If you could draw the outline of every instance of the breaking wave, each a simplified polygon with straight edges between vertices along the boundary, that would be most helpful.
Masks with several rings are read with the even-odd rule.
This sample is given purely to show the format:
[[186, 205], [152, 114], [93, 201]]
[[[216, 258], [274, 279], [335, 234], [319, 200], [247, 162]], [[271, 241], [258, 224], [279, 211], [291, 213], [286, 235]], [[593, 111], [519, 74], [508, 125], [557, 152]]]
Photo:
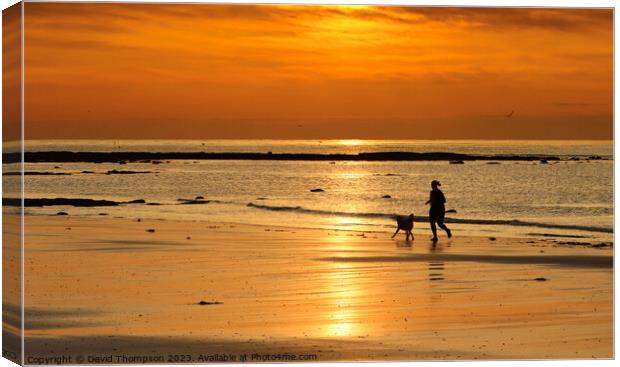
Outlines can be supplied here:
[[[499, 225], [523, 227], [530, 227], [554, 229], [576, 230], [593, 232], [608, 233], [613, 233], [613, 228], [567, 224], [555, 224], [525, 221], [515, 219], [511, 220], [493, 219], [479, 219], [453, 218], [445, 217], [445, 223], [486, 225]], [[357, 217], [366, 218], [375, 218], [394, 219], [397, 214], [391, 213], [380, 213], [364, 212], [360, 213], [310, 209], [299, 206], [274, 206], [248, 203], [247, 206], [255, 209], [282, 212], [290, 212], [306, 214], [333, 216]], [[428, 216], [415, 216], [415, 222], [425, 222], [429, 220]]]

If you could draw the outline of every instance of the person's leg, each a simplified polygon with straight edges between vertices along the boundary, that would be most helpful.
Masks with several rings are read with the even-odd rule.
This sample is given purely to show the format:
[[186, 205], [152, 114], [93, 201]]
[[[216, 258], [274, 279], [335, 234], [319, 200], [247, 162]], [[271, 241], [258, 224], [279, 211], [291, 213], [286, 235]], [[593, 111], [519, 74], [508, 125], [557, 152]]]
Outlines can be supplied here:
[[438, 226], [442, 229], [446, 231], [448, 238], [451, 238], [452, 235], [450, 230], [444, 223], [443, 219], [442, 217], [439, 221], [438, 219]]
[[435, 222], [435, 218], [432, 216], [430, 216], [429, 219], [432, 232], [433, 236], [433, 240], [436, 240], [437, 238], [437, 231]]

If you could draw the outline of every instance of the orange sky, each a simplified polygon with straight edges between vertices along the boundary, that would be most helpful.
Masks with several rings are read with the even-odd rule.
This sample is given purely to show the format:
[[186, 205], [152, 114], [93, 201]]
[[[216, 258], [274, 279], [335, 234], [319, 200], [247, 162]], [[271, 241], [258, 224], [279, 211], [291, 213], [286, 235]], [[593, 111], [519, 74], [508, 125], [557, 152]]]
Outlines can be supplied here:
[[[460, 138], [567, 139], [612, 139], [613, 99], [613, 14], [611, 10], [442, 8], [339, 6], [78, 4], [25, 3], [25, 105], [26, 137], [31, 139], [64, 138], [383, 138], [456, 139]], [[504, 116], [515, 109], [513, 117]]]

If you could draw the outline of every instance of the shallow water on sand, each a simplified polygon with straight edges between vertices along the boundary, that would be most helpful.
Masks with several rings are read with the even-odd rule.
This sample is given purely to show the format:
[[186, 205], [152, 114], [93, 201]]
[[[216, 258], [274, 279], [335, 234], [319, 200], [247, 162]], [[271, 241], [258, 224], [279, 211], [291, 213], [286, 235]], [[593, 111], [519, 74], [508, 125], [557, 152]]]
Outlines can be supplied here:
[[[64, 173], [69, 175], [26, 176], [26, 195], [30, 198], [83, 198], [125, 201], [140, 199], [161, 205], [138, 205], [96, 208], [54, 207], [28, 208], [29, 214], [53, 214], [62, 210], [74, 215], [93, 216], [103, 214], [135, 218], [186, 219], [233, 223], [282, 225], [293, 227], [332, 228], [371, 231], [390, 231], [393, 227], [392, 214], [416, 214], [419, 229], [429, 230], [425, 220], [429, 208], [423, 204], [427, 200], [430, 180], [439, 178], [448, 201], [448, 223], [461, 234], [512, 236], [565, 236], [607, 241], [611, 239], [613, 227], [613, 160], [586, 160], [590, 156], [613, 157], [611, 142], [523, 142], [515, 141], [493, 142], [469, 141], [345, 141], [34, 141], [25, 143], [28, 151], [198, 151], [221, 152], [352, 153], [378, 151], [453, 152], [472, 154], [552, 154], [564, 159], [558, 162], [499, 162], [480, 161], [452, 164], [446, 161], [428, 162], [302, 162], [229, 160], [215, 161], [172, 161], [160, 163], [26, 163], [26, 171]], [[182, 205], [177, 199], [192, 199], [199, 196], [211, 201], [208, 205]], [[147, 172], [135, 174], [104, 174], [113, 170]], [[7, 175], [4, 180], [19, 179]], [[324, 192], [310, 192], [318, 187]]]

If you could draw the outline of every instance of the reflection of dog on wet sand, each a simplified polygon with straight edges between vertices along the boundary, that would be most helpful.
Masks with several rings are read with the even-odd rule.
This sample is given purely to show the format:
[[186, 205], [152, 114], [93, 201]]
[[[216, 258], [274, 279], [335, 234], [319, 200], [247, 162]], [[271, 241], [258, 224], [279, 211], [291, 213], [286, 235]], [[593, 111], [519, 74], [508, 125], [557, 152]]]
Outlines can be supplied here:
[[415, 215], [411, 214], [409, 216], [397, 215], [396, 218], [397, 225], [397, 229], [392, 238], [394, 238], [398, 233], [401, 229], [405, 231], [406, 231], [406, 240], [409, 241], [409, 235], [413, 241], [414, 237], [412, 233], [412, 232], [414, 224], [414, 216]]

